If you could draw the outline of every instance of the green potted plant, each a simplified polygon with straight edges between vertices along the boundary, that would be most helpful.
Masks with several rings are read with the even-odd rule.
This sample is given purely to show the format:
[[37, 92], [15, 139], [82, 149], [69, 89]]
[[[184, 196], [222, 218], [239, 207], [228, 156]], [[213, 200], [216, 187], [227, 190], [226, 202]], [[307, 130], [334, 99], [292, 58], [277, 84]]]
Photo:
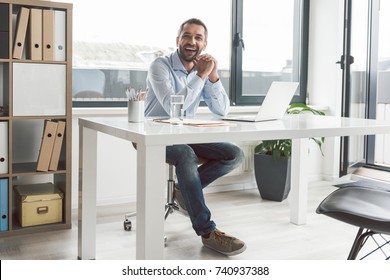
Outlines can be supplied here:
[[[291, 139], [279, 139], [275, 140], [264, 140], [255, 147], [255, 153], [254, 164], [256, 181], [260, 194], [263, 199], [275, 201], [282, 201], [288, 196], [290, 189], [290, 171], [291, 143]], [[324, 113], [310, 107], [303, 103], [296, 103], [290, 105], [286, 112], [289, 114], [300, 114], [305, 112], [309, 112], [316, 115], [324, 115]], [[319, 147], [322, 154], [322, 145], [325, 139], [323, 138], [311, 138]]]

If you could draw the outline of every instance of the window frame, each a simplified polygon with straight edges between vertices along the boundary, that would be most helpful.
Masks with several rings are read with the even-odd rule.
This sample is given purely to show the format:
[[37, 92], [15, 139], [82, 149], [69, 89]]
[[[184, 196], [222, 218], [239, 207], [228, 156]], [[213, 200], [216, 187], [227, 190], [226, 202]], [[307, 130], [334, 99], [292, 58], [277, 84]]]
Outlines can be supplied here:
[[[245, 40], [245, 38], [241, 38], [241, 34], [243, 34], [243, 0], [232, 0], [232, 47], [231, 68], [230, 93], [231, 105], [254, 105], [260, 104], [264, 101], [264, 96], [242, 96], [242, 66], [243, 48], [240, 39]], [[295, 103], [301, 102], [305, 103], [306, 99], [307, 85], [308, 61], [309, 23], [309, 0], [294, 0], [294, 28], [293, 65], [297, 65], [298, 69], [300, 86], [299, 91], [299, 95], [294, 95], [292, 102]]]

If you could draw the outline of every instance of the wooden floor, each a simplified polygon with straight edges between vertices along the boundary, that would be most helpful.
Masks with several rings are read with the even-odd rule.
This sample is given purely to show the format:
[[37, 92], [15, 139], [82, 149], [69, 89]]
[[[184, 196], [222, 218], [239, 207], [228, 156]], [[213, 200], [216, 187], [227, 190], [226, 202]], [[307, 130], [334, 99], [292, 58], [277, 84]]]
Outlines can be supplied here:
[[[336, 189], [327, 182], [310, 183], [309, 192], [308, 213], [307, 224], [300, 226], [293, 225], [289, 221], [289, 209], [288, 200], [281, 202], [273, 202], [262, 200], [257, 189], [230, 192], [206, 194], [206, 200], [218, 228], [245, 241], [247, 245], [247, 250], [241, 254], [229, 258], [203, 247], [200, 239], [192, 230], [189, 219], [178, 213], [171, 215], [165, 223], [165, 230], [168, 242], [164, 252], [165, 259], [192, 260], [221, 260], [225, 259], [246, 260], [341, 260], [346, 258], [357, 229], [353, 227], [324, 216], [315, 213], [315, 209], [325, 196]], [[0, 238], [0, 260], [30, 260], [34, 259], [47, 260], [77, 260], [77, 211], [74, 212], [72, 229], [4, 238]], [[98, 207], [97, 228], [97, 259], [104, 260], [128, 260], [135, 259], [135, 248], [136, 224], [133, 220], [133, 231], [123, 231], [124, 214], [135, 209], [135, 204]]]

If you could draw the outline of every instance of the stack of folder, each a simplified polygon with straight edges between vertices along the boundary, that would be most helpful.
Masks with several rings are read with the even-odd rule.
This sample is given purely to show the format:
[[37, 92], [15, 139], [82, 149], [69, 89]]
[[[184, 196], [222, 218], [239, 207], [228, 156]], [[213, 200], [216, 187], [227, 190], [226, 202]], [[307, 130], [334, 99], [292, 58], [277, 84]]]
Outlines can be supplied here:
[[56, 61], [65, 61], [65, 49], [66, 34], [65, 30], [66, 18], [65, 11], [31, 8], [21, 7], [17, 17], [16, 29], [13, 53], [13, 58], [18, 59], [22, 59], [25, 50], [27, 53], [27, 59], [35, 60]]
[[46, 120], [45, 122], [43, 135], [37, 163], [37, 171], [54, 171], [58, 169], [62, 145], [64, 137], [66, 123], [63, 121], [56, 121]]

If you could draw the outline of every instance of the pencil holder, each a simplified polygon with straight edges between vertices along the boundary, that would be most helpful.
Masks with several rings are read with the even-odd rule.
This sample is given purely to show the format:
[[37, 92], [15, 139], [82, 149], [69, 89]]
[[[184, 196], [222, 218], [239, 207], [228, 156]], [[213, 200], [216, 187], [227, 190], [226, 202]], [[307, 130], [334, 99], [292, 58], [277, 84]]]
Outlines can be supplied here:
[[136, 101], [130, 100], [128, 102], [128, 121], [131, 122], [143, 122], [144, 120], [144, 113], [145, 101], [143, 100]]

